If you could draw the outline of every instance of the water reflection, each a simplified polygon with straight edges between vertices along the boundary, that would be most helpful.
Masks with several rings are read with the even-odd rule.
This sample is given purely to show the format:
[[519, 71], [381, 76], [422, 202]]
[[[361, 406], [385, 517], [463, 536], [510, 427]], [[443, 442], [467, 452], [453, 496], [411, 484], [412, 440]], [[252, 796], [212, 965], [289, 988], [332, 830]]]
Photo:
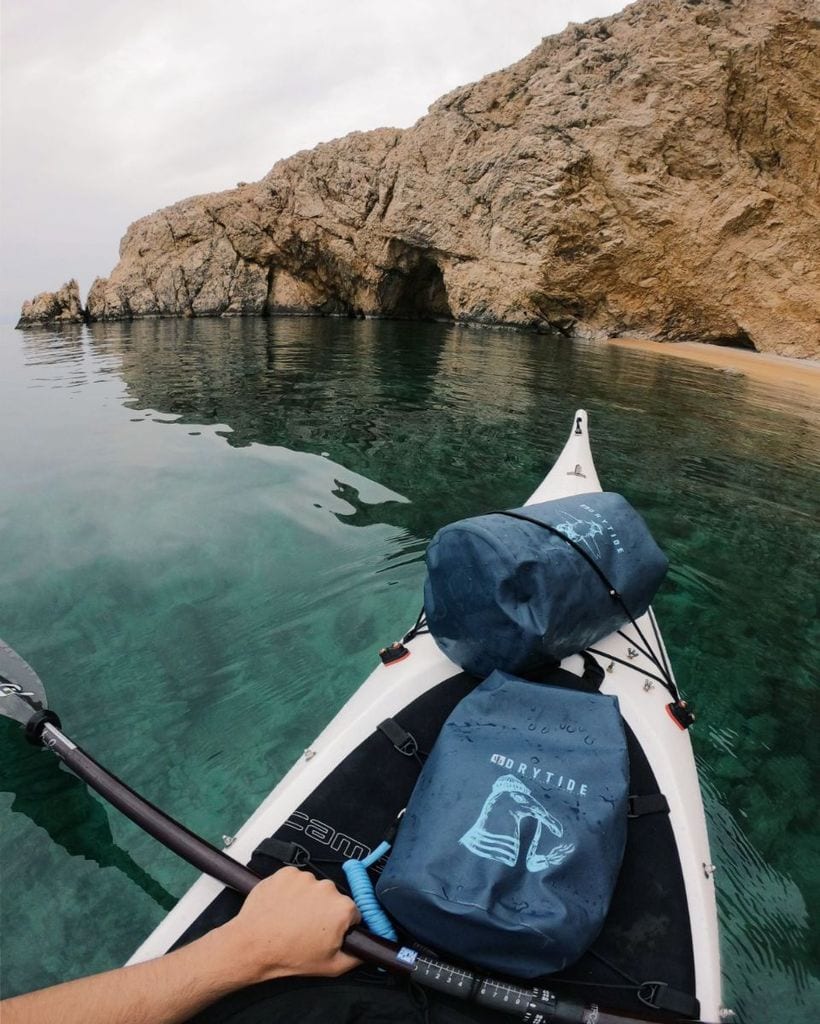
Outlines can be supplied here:
[[20, 335], [28, 363], [36, 365], [63, 364], [73, 361], [78, 361], [84, 359], [86, 331], [85, 327], [79, 323], [54, 327], [45, 327], [28, 329]]
[[102, 868], [115, 868], [167, 911], [175, 904], [176, 898], [171, 894], [114, 841], [105, 808], [98, 798], [93, 797], [83, 782], [62, 767], [54, 756], [25, 742], [21, 730], [5, 720], [0, 725], [2, 749], [6, 753], [1, 792], [13, 794], [10, 812], [22, 815], [47, 832], [51, 840], [73, 857], [81, 857], [94, 862]]
[[[742, 485], [760, 497], [775, 479], [818, 466], [818, 416], [810, 401], [801, 403], [748, 379], [681, 360], [543, 336], [449, 326], [322, 319], [177, 320], [91, 325], [90, 346], [126, 382], [132, 407], [174, 414], [187, 424], [229, 423], [228, 444], [239, 447], [255, 442], [320, 453], [407, 496], [417, 506], [415, 531], [425, 537], [442, 524], [441, 505], [458, 516], [517, 502], [540, 477], [560, 444], [565, 424], [578, 404], [590, 409], [601, 477], [620, 487], [655, 488], [647, 467], [693, 492]], [[797, 511], [812, 505], [811, 490], [791, 487], [791, 507]]]

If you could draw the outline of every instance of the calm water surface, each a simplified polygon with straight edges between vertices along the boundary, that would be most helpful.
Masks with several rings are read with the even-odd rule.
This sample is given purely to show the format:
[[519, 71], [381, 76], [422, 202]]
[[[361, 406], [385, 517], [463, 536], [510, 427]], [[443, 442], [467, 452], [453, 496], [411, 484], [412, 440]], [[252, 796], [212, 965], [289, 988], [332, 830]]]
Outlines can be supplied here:
[[[215, 842], [238, 827], [373, 666], [377, 650], [413, 620], [420, 603], [424, 547], [436, 528], [455, 518], [520, 503], [543, 475], [565, 439], [576, 406], [588, 408], [600, 478], [638, 506], [672, 561], [671, 573], [655, 603], [682, 687], [700, 711], [693, 739], [705, 790], [721, 912], [726, 998], [746, 1024], [809, 1020], [820, 1002], [820, 935], [811, 929], [819, 910], [817, 534], [820, 418], [808, 391], [783, 390], [683, 360], [528, 335], [441, 326], [322, 320], [155, 322], [0, 335], [0, 565], [0, 634], [37, 668], [69, 734], [153, 801]], [[49, 755], [26, 745], [12, 722], [0, 719], [3, 993], [8, 994], [116, 965], [125, 959], [194, 879], [194, 872], [92, 796]]]

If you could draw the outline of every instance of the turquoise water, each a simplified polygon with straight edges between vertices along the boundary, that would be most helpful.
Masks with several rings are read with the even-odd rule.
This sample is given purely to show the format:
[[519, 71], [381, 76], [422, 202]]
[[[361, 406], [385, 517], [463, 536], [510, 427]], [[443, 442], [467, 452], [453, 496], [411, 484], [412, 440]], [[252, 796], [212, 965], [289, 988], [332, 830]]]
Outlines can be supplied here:
[[[726, 998], [745, 1024], [807, 1020], [820, 1001], [820, 935], [810, 927], [820, 908], [818, 832], [817, 531], [820, 419], [811, 395], [681, 360], [518, 333], [415, 324], [283, 319], [268, 321], [160, 321], [0, 336], [0, 565], [0, 635], [37, 669], [69, 735], [145, 795], [213, 841], [235, 830], [374, 665], [376, 651], [413, 620], [420, 604], [424, 545], [439, 525], [461, 516], [520, 503], [538, 482], [565, 440], [576, 406], [588, 409], [600, 477], [639, 506], [673, 565], [655, 605], [681, 685], [700, 712], [693, 738], [704, 785], [722, 918]], [[3, 993], [8, 994], [122, 963], [192, 881], [195, 873], [93, 797], [48, 754], [25, 745], [16, 725], [0, 719]]]

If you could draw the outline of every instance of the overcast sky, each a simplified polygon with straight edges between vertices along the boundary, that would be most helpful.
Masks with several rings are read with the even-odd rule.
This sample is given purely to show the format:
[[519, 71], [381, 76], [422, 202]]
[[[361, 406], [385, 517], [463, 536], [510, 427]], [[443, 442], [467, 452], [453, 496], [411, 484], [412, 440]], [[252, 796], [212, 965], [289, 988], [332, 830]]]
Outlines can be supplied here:
[[17, 315], [22, 300], [77, 276], [84, 298], [94, 276], [108, 274], [116, 262], [118, 242], [133, 219], [190, 195], [227, 188], [262, 177], [278, 158], [357, 129], [412, 125], [441, 94], [523, 57], [540, 39], [578, 21], [613, 13], [627, 5], [620, 0], [263, 0], [2, 0], [0, 30], [2, 45], [2, 267], [0, 315]]

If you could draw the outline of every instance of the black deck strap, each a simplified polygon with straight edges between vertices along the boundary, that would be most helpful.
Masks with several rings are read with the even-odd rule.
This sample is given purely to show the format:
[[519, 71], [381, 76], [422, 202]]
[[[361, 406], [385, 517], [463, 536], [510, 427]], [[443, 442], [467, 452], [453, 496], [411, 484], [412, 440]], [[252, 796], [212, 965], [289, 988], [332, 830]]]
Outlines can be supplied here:
[[666, 798], [664, 794], [658, 792], [646, 794], [631, 794], [628, 798], [628, 818], [637, 818], [645, 815], [661, 813], [668, 814], [670, 809]]
[[605, 678], [605, 672], [595, 658], [589, 652], [585, 651], [581, 653], [584, 664], [583, 673], [579, 675], [562, 668], [559, 663], [552, 664], [548, 667], [522, 676], [529, 681], [554, 686], [563, 687], [581, 692], [593, 694], [598, 692]]
[[584, 670], [581, 677], [586, 684], [585, 689], [589, 692], [597, 692], [600, 688], [605, 678], [605, 671], [592, 654], [587, 651], [582, 651], [581, 654], [584, 664]]
[[377, 728], [391, 743], [398, 752], [409, 757], [415, 757], [418, 753], [418, 744], [414, 736], [408, 732], [394, 719], [388, 718], [380, 723]]
[[254, 851], [254, 856], [258, 856], [281, 863], [283, 865], [291, 865], [299, 867], [306, 867], [310, 862], [310, 854], [306, 848], [296, 843], [279, 840], [271, 837], [263, 840]]
[[672, 988], [664, 982], [659, 981], [643, 982], [637, 993], [639, 1001], [652, 1008], [669, 1012], [689, 1019], [698, 1020], [700, 1015], [700, 1005], [698, 1000], [691, 994]]

